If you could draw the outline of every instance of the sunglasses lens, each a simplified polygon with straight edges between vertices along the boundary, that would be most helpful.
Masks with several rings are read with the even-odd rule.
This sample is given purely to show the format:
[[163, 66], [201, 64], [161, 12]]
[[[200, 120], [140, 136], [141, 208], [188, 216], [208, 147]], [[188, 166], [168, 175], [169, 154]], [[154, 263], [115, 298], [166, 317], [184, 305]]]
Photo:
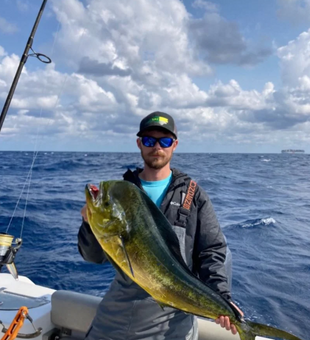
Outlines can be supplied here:
[[173, 142], [173, 139], [168, 137], [162, 137], [164, 138], [160, 138], [159, 141], [160, 146], [164, 148], [167, 148], [171, 146]]
[[147, 147], [154, 147], [156, 143], [156, 139], [151, 137], [145, 136], [143, 137], [142, 138], [142, 144]]

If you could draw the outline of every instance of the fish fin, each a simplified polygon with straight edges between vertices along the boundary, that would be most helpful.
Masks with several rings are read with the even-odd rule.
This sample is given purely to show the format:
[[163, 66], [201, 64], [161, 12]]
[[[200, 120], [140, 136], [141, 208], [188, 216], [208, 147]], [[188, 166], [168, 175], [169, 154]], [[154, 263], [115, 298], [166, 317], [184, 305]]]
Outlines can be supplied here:
[[123, 237], [120, 234], [119, 238], [121, 242], [122, 247], [127, 263], [131, 273], [132, 277], [136, 277], [134, 275], [133, 268], [132, 268], [130, 260], [126, 249]]
[[110, 263], [121, 276], [124, 280], [127, 280], [128, 276], [124, 272], [114, 260], [106, 253], [105, 254], [106, 257]]
[[169, 306], [163, 303], [156, 300], [155, 300], [164, 312], [164, 308], [166, 307], [170, 307]]
[[241, 340], [255, 340], [256, 336], [252, 332], [248, 333], [240, 333], [238, 330], [238, 332], [240, 339]]
[[[239, 334], [241, 340], [250, 340], [255, 339], [255, 336], [261, 336], [268, 337], [279, 338], [287, 340], [302, 340], [302, 339], [292, 334], [274, 327], [269, 326], [262, 324], [252, 322], [248, 320], [246, 320], [244, 324], [245, 324], [245, 329], [247, 330], [243, 330], [242, 325], [239, 327], [242, 329], [238, 329]], [[239, 328], [238, 325], [237, 328]]]

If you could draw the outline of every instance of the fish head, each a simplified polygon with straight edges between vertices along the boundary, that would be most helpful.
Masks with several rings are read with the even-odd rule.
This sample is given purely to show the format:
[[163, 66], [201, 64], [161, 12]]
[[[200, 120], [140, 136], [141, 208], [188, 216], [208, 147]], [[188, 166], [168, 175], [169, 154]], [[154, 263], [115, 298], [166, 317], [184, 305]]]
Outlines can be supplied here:
[[86, 185], [85, 189], [87, 210], [88, 223], [89, 223], [93, 232], [97, 239], [106, 240], [115, 236], [123, 236], [127, 235], [129, 231], [129, 227], [125, 217], [126, 217], [125, 209], [128, 207], [128, 201], [129, 197], [132, 193], [132, 188], [134, 184], [124, 181], [106, 181], [100, 183], [99, 188], [91, 184]]

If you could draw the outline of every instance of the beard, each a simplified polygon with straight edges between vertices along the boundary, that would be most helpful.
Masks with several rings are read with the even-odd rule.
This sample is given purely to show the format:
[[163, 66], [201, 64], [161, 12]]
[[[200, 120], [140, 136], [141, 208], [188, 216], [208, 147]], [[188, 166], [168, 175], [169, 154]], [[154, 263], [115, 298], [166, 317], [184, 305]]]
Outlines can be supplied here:
[[141, 155], [146, 165], [150, 168], [158, 170], [166, 166], [170, 161], [172, 157], [172, 153], [169, 155], [157, 151], [146, 155], [145, 156], [141, 150]]

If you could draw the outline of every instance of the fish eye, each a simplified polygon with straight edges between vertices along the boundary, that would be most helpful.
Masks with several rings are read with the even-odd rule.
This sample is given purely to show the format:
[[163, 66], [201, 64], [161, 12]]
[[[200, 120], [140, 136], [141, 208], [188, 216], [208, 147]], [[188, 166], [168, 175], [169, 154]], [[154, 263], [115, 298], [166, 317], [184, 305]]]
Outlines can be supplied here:
[[104, 204], [105, 207], [109, 207], [110, 205], [109, 201], [105, 201]]

